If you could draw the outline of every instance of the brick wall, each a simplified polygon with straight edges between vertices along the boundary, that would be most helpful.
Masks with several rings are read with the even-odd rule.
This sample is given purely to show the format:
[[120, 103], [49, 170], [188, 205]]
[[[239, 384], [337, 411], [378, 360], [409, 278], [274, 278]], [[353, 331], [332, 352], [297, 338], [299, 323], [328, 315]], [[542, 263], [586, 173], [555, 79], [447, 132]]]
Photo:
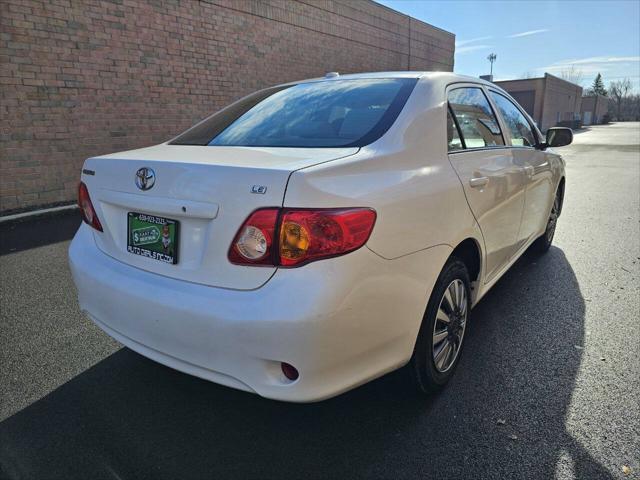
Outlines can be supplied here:
[[453, 70], [454, 35], [366, 0], [212, 0], [208, 1], [184, 0], [1, 0], [0, 5], [1, 34], [0, 39], [0, 214], [68, 202], [75, 199], [80, 167], [86, 157], [162, 142], [233, 100], [259, 88], [276, 83], [322, 75], [328, 71], [352, 72], [390, 70]]

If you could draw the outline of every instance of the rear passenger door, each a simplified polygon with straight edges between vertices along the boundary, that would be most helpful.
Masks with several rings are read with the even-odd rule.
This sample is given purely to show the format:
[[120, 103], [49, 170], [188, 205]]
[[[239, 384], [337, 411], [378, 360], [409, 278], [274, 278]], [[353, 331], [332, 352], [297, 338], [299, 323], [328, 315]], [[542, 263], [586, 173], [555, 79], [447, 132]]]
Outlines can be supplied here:
[[505, 95], [498, 91], [490, 90], [489, 95], [502, 119], [511, 149], [515, 164], [522, 166], [525, 172], [526, 190], [524, 211], [518, 240], [521, 245], [538, 236], [544, 231], [555, 192], [554, 190], [552, 170], [546, 153], [536, 148], [538, 141], [537, 135], [530, 121], [516, 104]]
[[505, 139], [496, 115], [482, 87], [474, 84], [451, 85], [447, 91], [448, 105], [448, 143], [449, 159], [460, 179], [469, 205], [481, 229], [484, 238], [486, 255], [485, 267], [485, 281], [490, 281], [514, 255], [518, 245], [518, 234], [524, 206], [525, 180], [524, 167], [515, 163], [510, 149], [505, 144]]

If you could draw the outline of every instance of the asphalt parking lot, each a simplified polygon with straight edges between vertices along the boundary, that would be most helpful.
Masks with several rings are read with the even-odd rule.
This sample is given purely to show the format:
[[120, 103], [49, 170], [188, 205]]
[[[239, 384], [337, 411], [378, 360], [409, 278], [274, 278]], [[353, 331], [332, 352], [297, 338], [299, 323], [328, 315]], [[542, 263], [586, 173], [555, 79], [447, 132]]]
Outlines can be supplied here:
[[640, 478], [640, 123], [591, 127], [576, 134], [574, 144], [561, 150], [568, 164], [565, 203], [552, 250], [542, 257], [526, 254], [473, 311], [465, 352], [454, 380], [441, 394], [425, 400], [412, 394], [403, 369], [334, 399], [315, 404], [297, 405], [267, 400], [178, 373], [139, 356], [107, 337], [79, 313], [66, 259], [68, 242], [79, 222], [74, 214], [0, 226], [0, 478], [184, 479], [199, 478], [546, 478], [575, 479]]

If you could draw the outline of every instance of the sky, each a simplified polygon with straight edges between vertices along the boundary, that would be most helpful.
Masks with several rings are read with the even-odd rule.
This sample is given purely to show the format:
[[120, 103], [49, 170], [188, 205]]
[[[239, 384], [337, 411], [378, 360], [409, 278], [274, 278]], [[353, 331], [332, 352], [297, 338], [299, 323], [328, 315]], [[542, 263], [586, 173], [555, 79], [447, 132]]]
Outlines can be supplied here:
[[627, 77], [632, 81], [635, 91], [640, 93], [640, 0], [603, 1], [559, 0], [536, 1], [422, 0], [376, 0], [382, 4], [457, 35], [454, 72], [474, 76], [489, 73], [490, 65], [487, 57], [491, 52], [497, 55], [493, 70], [495, 80], [540, 76], [546, 72], [557, 75], [572, 69], [582, 73], [582, 86], [590, 86], [598, 71], [602, 74], [605, 84]]

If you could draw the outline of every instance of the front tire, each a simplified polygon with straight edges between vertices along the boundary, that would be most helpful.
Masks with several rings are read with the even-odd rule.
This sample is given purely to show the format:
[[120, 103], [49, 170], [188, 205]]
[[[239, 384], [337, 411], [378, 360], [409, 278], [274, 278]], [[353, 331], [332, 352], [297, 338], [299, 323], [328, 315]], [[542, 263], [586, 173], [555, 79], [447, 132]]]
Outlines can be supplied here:
[[463, 262], [455, 257], [451, 257], [445, 265], [434, 287], [425, 312], [410, 364], [413, 379], [419, 391], [423, 393], [432, 393], [441, 389], [452, 377], [460, 358], [471, 306], [470, 285], [468, 270]]

